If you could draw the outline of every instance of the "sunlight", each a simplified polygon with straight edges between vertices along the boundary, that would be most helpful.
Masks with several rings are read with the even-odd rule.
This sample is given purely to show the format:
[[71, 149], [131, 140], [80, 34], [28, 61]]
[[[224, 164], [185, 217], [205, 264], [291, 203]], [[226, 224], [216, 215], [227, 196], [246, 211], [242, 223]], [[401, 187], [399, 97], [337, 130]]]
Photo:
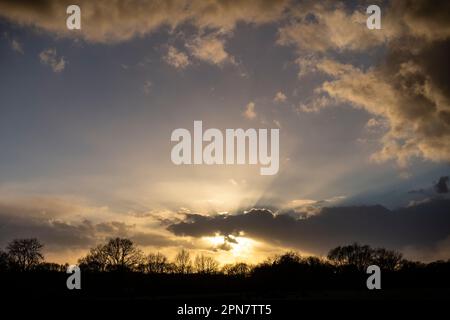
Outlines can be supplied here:
[[236, 257], [247, 257], [251, 255], [254, 247], [255, 241], [249, 238], [243, 237], [236, 237], [237, 244], [232, 245], [232, 251], [231, 249], [232, 254]]
[[209, 243], [214, 246], [218, 246], [224, 243], [224, 237], [219, 235], [215, 235], [217, 236], [209, 237], [204, 237], [205, 240]]
[[225, 236], [218, 234], [214, 236], [210, 237], [204, 237], [204, 240], [215, 248], [221, 249], [229, 253], [233, 258], [246, 259], [250, 259], [253, 253], [256, 243], [256, 241], [250, 238], [246, 237], [242, 235], [236, 236], [229, 235]]

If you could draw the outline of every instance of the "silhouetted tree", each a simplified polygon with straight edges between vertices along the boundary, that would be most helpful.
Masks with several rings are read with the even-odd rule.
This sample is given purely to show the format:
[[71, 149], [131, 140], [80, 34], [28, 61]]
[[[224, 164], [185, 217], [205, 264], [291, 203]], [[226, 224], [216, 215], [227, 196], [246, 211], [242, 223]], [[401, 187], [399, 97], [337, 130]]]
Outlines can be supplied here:
[[225, 265], [222, 269], [222, 272], [227, 275], [238, 276], [246, 276], [250, 274], [251, 270], [251, 266], [245, 263], [241, 262], [238, 263]]
[[403, 271], [416, 271], [422, 269], [423, 269], [427, 266], [424, 263], [415, 261], [411, 261], [403, 259], [400, 263], [401, 267], [399, 268]]
[[88, 254], [84, 257], [78, 260], [79, 265], [81, 266], [83, 270], [94, 271], [98, 272], [102, 271], [106, 271], [108, 266], [108, 260], [106, 256], [106, 252], [104, 250], [104, 245], [99, 245], [90, 249]]
[[41, 263], [34, 268], [34, 270], [38, 271], [49, 272], [64, 272], [67, 270], [67, 266], [56, 263], [44, 262], [45, 263]]
[[141, 250], [137, 248], [131, 240], [123, 238], [113, 238], [115, 239], [110, 239], [103, 249], [107, 258], [109, 266], [115, 269], [124, 270], [128, 270], [133, 269], [133, 267], [141, 263], [143, 259], [143, 255]]
[[38, 264], [42, 262], [44, 258], [42, 252], [43, 245], [38, 240], [34, 238], [28, 239], [16, 239], [9, 243], [7, 247], [9, 260], [12, 268], [22, 271], [27, 271], [35, 268]]
[[320, 267], [324, 265], [327, 265], [327, 262], [317, 257], [311, 256], [310, 256], [303, 259], [303, 263], [307, 264], [308, 266], [313, 268], [318, 267]]
[[175, 264], [177, 272], [181, 274], [184, 274], [192, 272], [192, 264], [190, 256], [190, 254], [187, 250], [183, 249], [176, 255], [175, 260]]
[[114, 238], [109, 240], [106, 244], [92, 248], [87, 256], [79, 260], [79, 264], [88, 269], [94, 271], [125, 270], [132, 270], [142, 263], [144, 259], [142, 251], [136, 247], [131, 240], [123, 238]]
[[0, 250], [0, 271], [4, 271], [8, 270], [9, 266], [9, 257], [7, 253], [2, 250]]
[[372, 263], [377, 265], [383, 270], [389, 271], [393, 271], [397, 270], [401, 268], [402, 258], [402, 254], [398, 252], [392, 250], [388, 250], [383, 248], [379, 248], [374, 250], [372, 259]]
[[175, 263], [172, 262], [168, 262], [170, 263], [167, 263], [165, 273], [169, 274], [173, 274], [178, 272], [177, 269], [177, 267]]
[[275, 257], [275, 258], [273, 262], [274, 265], [295, 265], [300, 263], [301, 262], [301, 258], [300, 255], [293, 251], [290, 251]]
[[335, 264], [339, 266], [350, 265], [348, 266], [353, 266], [359, 271], [363, 271], [371, 264], [373, 259], [372, 250], [368, 245], [359, 245], [358, 243], [354, 243], [346, 246], [340, 246], [333, 249], [329, 251], [327, 258]]
[[206, 256], [202, 254], [195, 256], [194, 265], [195, 269], [197, 273], [206, 274], [213, 274], [218, 272], [218, 268], [219, 264], [216, 260], [209, 256]]
[[369, 265], [374, 264], [379, 266], [382, 270], [389, 271], [394, 271], [400, 269], [402, 264], [402, 255], [395, 251], [382, 248], [373, 249], [367, 245], [360, 245], [356, 243], [351, 245], [335, 248], [329, 251], [328, 259], [338, 266], [354, 266], [360, 271], [364, 271]]
[[163, 273], [168, 272], [169, 268], [169, 265], [168, 258], [164, 255], [159, 252], [155, 253], [157, 254], [150, 253], [146, 258], [145, 269], [146, 272], [151, 273]]

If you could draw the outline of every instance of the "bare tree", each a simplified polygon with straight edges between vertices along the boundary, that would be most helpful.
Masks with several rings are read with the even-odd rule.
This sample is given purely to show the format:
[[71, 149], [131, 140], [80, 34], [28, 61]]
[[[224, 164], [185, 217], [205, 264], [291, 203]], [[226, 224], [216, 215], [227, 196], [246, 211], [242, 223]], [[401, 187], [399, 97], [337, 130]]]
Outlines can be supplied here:
[[17, 268], [22, 271], [27, 271], [32, 269], [44, 260], [43, 255], [41, 251], [44, 246], [38, 240], [34, 238], [28, 239], [16, 239], [9, 243], [7, 247], [9, 260], [13, 267]]
[[177, 272], [183, 274], [190, 273], [192, 270], [192, 264], [190, 256], [190, 254], [187, 250], [183, 249], [176, 255], [175, 259], [175, 263]]
[[106, 271], [108, 266], [108, 261], [105, 250], [104, 249], [104, 245], [99, 245], [95, 247], [90, 249], [89, 253], [84, 257], [78, 260], [79, 265], [83, 267], [84, 270], [97, 271], [97, 272], [102, 271]]
[[373, 250], [370, 246], [366, 245], [360, 245], [357, 243], [349, 245], [341, 247], [341, 246], [335, 248], [329, 251], [327, 258], [335, 264], [341, 266], [346, 265], [350, 265], [356, 267], [360, 271], [364, 271], [366, 267], [372, 264], [373, 258]]
[[391, 271], [397, 270], [401, 267], [402, 261], [402, 255], [395, 251], [384, 249], [385, 248], [373, 249], [367, 245], [360, 245], [356, 243], [344, 247], [339, 246], [331, 250], [328, 255], [328, 259], [336, 265], [340, 266], [347, 265], [355, 266], [358, 270], [363, 271], [371, 264], [375, 264], [384, 270]]
[[225, 274], [235, 276], [245, 276], [249, 274], [251, 270], [251, 266], [245, 263], [241, 262], [238, 263], [225, 265], [222, 270]]
[[168, 271], [169, 267], [168, 258], [164, 255], [159, 252], [155, 253], [157, 254], [151, 253], [147, 256], [146, 267], [146, 271], [149, 273], [164, 273]]
[[219, 264], [216, 260], [209, 256], [206, 256], [202, 254], [195, 256], [194, 264], [195, 270], [199, 273], [206, 274], [210, 274], [217, 273]]
[[177, 272], [177, 267], [175, 263], [171, 262], [169, 262], [166, 266], [166, 268], [165, 273], [170, 274], [178, 273]]
[[116, 269], [124, 270], [131, 269], [137, 265], [142, 262], [143, 256], [142, 251], [135, 246], [133, 242], [129, 239], [123, 238], [115, 238], [109, 240], [107, 244], [103, 248], [105, 256], [106, 254], [107, 263], [111, 268]]
[[374, 251], [373, 263], [377, 265], [382, 269], [388, 271], [393, 271], [397, 270], [401, 267], [403, 258], [401, 253], [392, 250], [388, 250], [383, 248], [379, 248]]
[[6, 271], [9, 267], [9, 257], [7, 253], [2, 250], [0, 250], [0, 271]]
[[87, 256], [79, 260], [80, 265], [83, 265], [89, 269], [97, 271], [118, 270], [132, 270], [134, 269], [143, 262], [143, 255], [141, 250], [137, 248], [131, 240], [123, 238], [112, 238], [105, 244], [92, 248]]

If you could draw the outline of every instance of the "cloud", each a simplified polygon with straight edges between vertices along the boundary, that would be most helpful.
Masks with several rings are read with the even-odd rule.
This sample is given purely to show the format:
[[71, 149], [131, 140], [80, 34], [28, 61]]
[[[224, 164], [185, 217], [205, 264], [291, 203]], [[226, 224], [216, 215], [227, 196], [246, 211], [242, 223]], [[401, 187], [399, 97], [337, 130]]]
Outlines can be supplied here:
[[433, 4], [425, 0], [417, 0], [415, 1], [391, 1], [390, 6], [387, 11], [390, 22], [395, 27], [395, 32], [401, 36], [412, 36], [423, 39], [427, 41], [438, 41], [446, 39], [450, 36], [450, 3], [447, 1], [435, 1]]
[[366, 12], [367, 5], [361, 4], [351, 9], [345, 1], [303, 1], [289, 11], [290, 23], [280, 26], [277, 44], [293, 46], [303, 53], [325, 53], [329, 51], [343, 52], [348, 51], [357, 51], [362, 52], [378, 46], [389, 45], [389, 42], [408, 37], [415, 37], [425, 42], [443, 40], [449, 37], [450, 33], [449, 11], [450, 7], [449, 3], [445, 1], [438, 1], [433, 4], [425, 0], [410, 1], [406, 0], [392, 1], [379, 3], [382, 10], [382, 30], [371, 30], [366, 27], [366, 20], [368, 16]]
[[346, 198], [346, 196], [336, 196], [331, 198], [323, 200], [303, 199], [296, 199], [292, 200], [285, 204], [283, 206], [277, 213], [283, 214], [287, 214], [297, 218], [300, 217], [306, 217], [312, 215], [319, 214], [324, 207], [334, 206], [338, 203]]
[[24, 54], [24, 51], [23, 46], [18, 40], [14, 39], [11, 42], [11, 48], [15, 51], [21, 54]]
[[417, 246], [419, 247], [409, 247], [405, 248], [404, 253], [407, 257], [412, 257], [419, 261], [429, 261], [429, 262], [438, 260], [442, 260], [444, 261], [448, 260], [450, 249], [450, 236], [444, 240], [438, 242], [433, 248], [425, 247]]
[[298, 76], [300, 78], [310, 73], [318, 71], [317, 70], [316, 65], [317, 65], [319, 61], [318, 57], [314, 54], [301, 54], [303, 55], [299, 57], [295, 60], [295, 64], [297, 64], [299, 69]]
[[380, 121], [375, 118], [370, 118], [367, 122], [365, 127], [368, 129], [378, 128], [378, 127], [382, 126], [382, 122], [381, 124]]
[[185, 53], [178, 51], [175, 47], [171, 46], [169, 46], [167, 53], [164, 57], [164, 60], [170, 65], [176, 68], [177, 69], [183, 69], [187, 67], [190, 63], [189, 58]]
[[0, 201], [0, 248], [6, 246], [12, 239], [35, 237], [44, 243], [46, 252], [55, 253], [70, 250], [87, 249], [112, 237], [127, 237], [133, 240], [139, 245], [148, 246], [178, 245], [181, 243], [163, 234], [152, 231], [146, 231], [136, 225], [116, 220], [108, 220], [96, 222], [89, 218], [83, 217], [94, 214], [98, 217], [104, 208], [92, 208], [63, 200], [44, 198], [36, 198], [34, 199], [17, 199], [6, 201]]
[[300, 103], [298, 107], [296, 109], [297, 112], [312, 113], [317, 113], [321, 111], [323, 109], [327, 107], [331, 106], [335, 104], [335, 101], [327, 96], [321, 95], [317, 96], [315, 96], [311, 99], [305, 103]]
[[21, 54], [24, 54], [23, 44], [18, 40], [13, 38], [12, 39], [10, 35], [8, 32], [4, 31], [5, 32], [2, 32], [1, 36], [7, 40], [10, 44], [12, 50]]
[[277, 43], [281, 45], [290, 45], [296, 47], [299, 51], [314, 52], [325, 52], [329, 50], [336, 50], [340, 51], [349, 50], [364, 50], [376, 46], [385, 41], [391, 36], [389, 32], [392, 29], [386, 25], [381, 31], [373, 32], [366, 27], [366, 22], [367, 16], [363, 7], [359, 6], [351, 11], [346, 6], [344, 2], [338, 2], [324, 1], [320, 3], [315, 1], [304, 1], [291, 11], [291, 22], [280, 27]]
[[190, 41], [187, 46], [193, 56], [198, 59], [213, 64], [218, 65], [222, 65], [227, 62], [235, 64], [234, 58], [228, 54], [225, 50], [224, 45], [225, 40], [214, 34], [213, 35], [203, 36], [205, 37], [199, 36]]
[[450, 161], [450, 95], [447, 87], [449, 82], [443, 82], [443, 78], [448, 77], [446, 67], [440, 69], [434, 64], [445, 63], [444, 56], [450, 53], [450, 41], [434, 45], [430, 45], [422, 52], [412, 55], [403, 50], [391, 53], [391, 58], [387, 61], [385, 66], [364, 70], [345, 64], [326, 60], [318, 65], [318, 69], [331, 76], [333, 80], [324, 82], [318, 91], [338, 101], [348, 102], [355, 107], [364, 109], [373, 115], [384, 119], [388, 128], [381, 140], [382, 147], [372, 158], [377, 161], [396, 160], [400, 166], [405, 167], [413, 156], [435, 161]]
[[50, 66], [55, 73], [58, 73], [64, 70], [66, 63], [64, 57], [58, 57], [57, 54], [56, 49], [50, 49], [52, 48], [42, 51], [39, 55], [40, 61], [45, 65], [46, 65]]
[[43, 219], [36, 216], [32, 217], [19, 217], [1, 213], [0, 215], [2, 230], [0, 238], [0, 243], [4, 246], [13, 239], [18, 238], [25, 238], [34, 237], [38, 238], [51, 250], [69, 248], [86, 248], [96, 243], [97, 236], [96, 233], [96, 227], [89, 219], [76, 224], [65, 222], [61, 220]]
[[[290, 12], [293, 19], [286, 25], [282, 25], [279, 30], [278, 44], [294, 46], [300, 55], [295, 62], [299, 67], [299, 78], [311, 72], [320, 72], [329, 77], [316, 89], [311, 97], [299, 104], [297, 112], [318, 112], [324, 108], [344, 103], [368, 111], [380, 125], [378, 133], [382, 135], [379, 149], [371, 158], [376, 161], [396, 160], [400, 167], [407, 167], [411, 159], [416, 157], [434, 161], [450, 161], [450, 72], [448, 60], [450, 53], [450, 3], [445, 1], [439, 1], [433, 4], [422, 0], [415, 1], [391, 1], [382, 5], [382, 30], [370, 30], [365, 27], [366, 14], [361, 5], [351, 9], [342, 2], [318, 2], [305, 1]], [[373, 67], [362, 67], [338, 61], [342, 53], [355, 52], [371, 55], [371, 48], [384, 48], [385, 60]]]
[[73, 2], [66, 0], [58, 1], [54, 0], [28, 1], [0, 0], [0, 16], [20, 25], [32, 26], [59, 36], [72, 37], [81, 37], [90, 42], [97, 42], [106, 43], [127, 41], [137, 36], [142, 36], [150, 33], [164, 26], [174, 28], [183, 24], [190, 24], [199, 29], [220, 29], [227, 32], [233, 30], [238, 22], [253, 24], [260, 24], [275, 21], [279, 18], [288, 4], [287, 0], [241, 0], [229, 1], [179, 0], [169, 1], [163, 0], [145, 1], [135, 0], [127, 1], [125, 6], [121, 0], [101, 1], [78, 0], [77, 5], [81, 7], [82, 29], [75, 32], [67, 30], [65, 23], [67, 17], [65, 8]]
[[244, 117], [251, 120], [255, 118], [256, 118], [257, 115], [255, 111], [255, 104], [254, 102], [250, 102], [246, 105], [245, 110], [243, 113]]
[[273, 100], [276, 103], [283, 103], [287, 100], [287, 96], [281, 91], [277, 92]]
[[153, 85], [153, 83], [151, 81], [147, 80], [144, 83], [143, 90], [146, 95], [148, 95], [150, 92]]
[[442, 194], [449, 193], [449, 189], [448, 185], [449, 181], [449, 177], [447, 176], [442, 176], [444, 177], [440, 177], [439, 181], [435, 184], [434, 188], [437, 193]]
[[233, 235], [244, 234], [249, 237], [264, 241], [270, 244], [276, 244], [291, 247], [321, 255], [327, 253], [331, 248], [356, 241], [367, 244], [401, 250], [413, 247], [424, 247], [433, 248], [450, 235], [450, 200], [436, 200], [410, 207], [391, 211], [381, 206], [339, 207], [323, 208], [320, 214], [298, 219], [288, 214], [275, 214], [271, 211], [266, 209], [253, 209], [247, 212], [225, 215], [205, 216], [187, 213], [185, 221], [174, 223], [167, 228], [175, 234], [194, 237], [211, 236], [218, 234], [225, 235]]

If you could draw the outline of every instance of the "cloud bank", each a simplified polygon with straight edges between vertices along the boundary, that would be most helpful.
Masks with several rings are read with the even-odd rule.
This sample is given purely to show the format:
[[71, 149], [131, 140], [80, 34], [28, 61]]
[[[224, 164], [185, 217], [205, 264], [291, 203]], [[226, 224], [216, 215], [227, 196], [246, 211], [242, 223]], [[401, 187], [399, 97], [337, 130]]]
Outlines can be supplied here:
[[218, 233], [226, 236], [244, 234], [249, 237], [262, 240], [268, 243], [291, 247], [321, 255], [325, 254], [332, 248], [357, 241], [375, 246], [380, 246], [404, 251], [409, 248], [425, 248], [431, 252], [450, 236], [450, 200], [446, 199], [435, 200], [409, 207], [390, 211], [382, 206], [336, 207], [323, 208], [320, 214], [311, 215], [306, 218], [296, 218], [288, 213], [276, 214], [267, 209], [256, 209], [231, 215], [204, 216], [196, 214], [187, 214], [184, 221], [174, 223], [167, 228], [177, 236], [190, 236], [195, 237], [210, 236]]
[[[384, 120], [388, 128], [380, 141], [380, 149], [372, 156], [375, 161], [396, 160], [401, 167], [407, 166], [411, 158], [415, 157], [435, 161], [450, 161], [450, 68], [448, 56], [450, 55], [450, 5], [448, 1], [427, 2], [422, 0], [412, 1], [392, 1], [383, 6], [382, 30], [369, 30], [364, 27], [365, 19], [362, 8], [358, 8], [351, 10], [342, 3], [323, 2], [313, 4], [306, 1], [296, 15], [297, 19], [280, 29], [278, 44], [294, 46], [301, 56], [296, 61], [300, 68], [299, 77], [311, 72], [320, 72], [329, 77], [315, 91], [313, 99], [307, 104], [301, 104], [297, 110], [304, 112], [317, 112], [324, 108], [343, 103], [365, 110], [372, 115]], [[382, 48], [386, 54], [380, 64], [364, 67], [338, 61], [347, 53], [363, 53], [369, 56], [374, 48]]]
[[36, 1], [29, 0], [25, 1], [0, 0], [0, 16], [19, 24], [34, 27], [61, 36], [78, 36], [90, 42], [111, 43], [126, 41], [137, 36], [143, 36], [165, 26], [171, 29], [186, 23], [191, 24], [200, 29], [206, 29], [210, 28], [231, 31], [238, 22], [257, 24], [270, 22], [278, 19], [289, 1], [281, 0], [239, 0], [231, 1], [177, 0], [173, 1], [159, 0], [146, 1], [134, 0], [124, 2], [119, 0], [103, 0], [97, 1], [81, 0], [76, 3], [81, 7], [82, 23], [82, 29], [78, 32], [69, 32], [66, 27], [66, 8], [73, 3], [67, 0], [57, 1], [48, 0]]

